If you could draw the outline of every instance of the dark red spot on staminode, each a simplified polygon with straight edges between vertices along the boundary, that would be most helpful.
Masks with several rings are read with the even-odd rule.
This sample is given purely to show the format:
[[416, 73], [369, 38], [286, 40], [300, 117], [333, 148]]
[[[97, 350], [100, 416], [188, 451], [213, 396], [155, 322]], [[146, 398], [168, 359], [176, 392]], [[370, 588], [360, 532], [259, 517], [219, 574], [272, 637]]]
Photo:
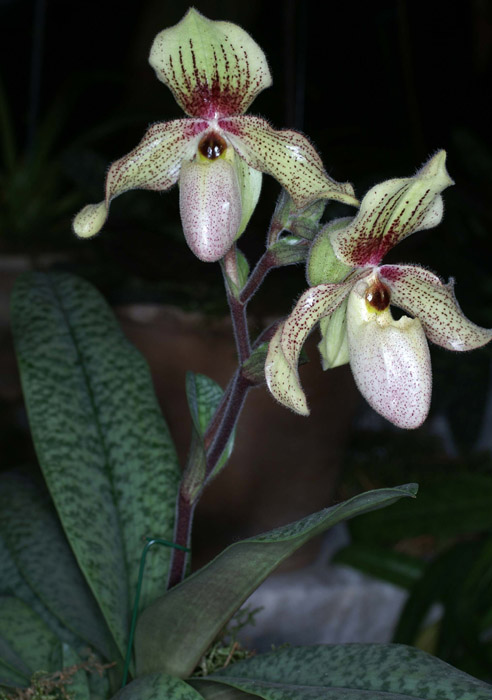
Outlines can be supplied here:
[[213, 160], [219, 157], [226, 150], [227, 146], [225, 139], [218, 134], [214, 133], [208, 133], [200, 141], [198, 148], [203, 157]]
[[390, 304], [390, 298], [391, 296], [389, 288], [378, 279], [373, 282], [368, 288], [365, 293], [365, 298], [368, 304], [378, 311], [384, 311]]

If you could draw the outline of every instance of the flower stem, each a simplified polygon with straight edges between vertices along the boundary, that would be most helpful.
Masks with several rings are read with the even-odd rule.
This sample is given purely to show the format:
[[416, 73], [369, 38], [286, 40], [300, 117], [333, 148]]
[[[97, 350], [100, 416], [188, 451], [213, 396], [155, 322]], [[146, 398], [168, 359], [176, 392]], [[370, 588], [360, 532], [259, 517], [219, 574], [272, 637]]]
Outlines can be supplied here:
[[[173, 541], [176, 545], [190, 549], [191, 539], [191, 529], [196, 501], [193, 503], [187, 499], [180, 488], [176, 504], [175, 528]], [[189, 559], [189, 553], [181, 549], [173, 549], [172, 559], [167, 588], [169, 589], [173, 587], [184, 579]]]
[[244, 287], [241, 291], [239, 299], [242, 304], [247, 305], [262, 283], [268, 272], [276, 266], [275, 264], [274, 257], [268, 249], [259, 260]]
[[[235, 246], [227, 255], [223, 265], [224, 278], [239, 362], [239, 366], [230, 381], [228, 386], [203, 438], [206, 452], [206, 469], [203, 483], [204, 487], [211, 476], [225, 448], [236, 425], [248, 392], [253, 384], [241, 373], [241, 365], [251, 356], [251, 344], [247, 320], [247, 305], [260, 286], [268, 272], [276, 266], [274, 256], [267, 250], [260, 259], [242, 290], [236, 294], [230, 284], [229, 279], [233, 281], [234, 285], [238, 283], [236, 250]], [[182, 482], [177, 500], [174, 539], [175, 544], [189, 548], [194, 511], [203, 489], [191, 500], [184, 491]], [[174, 548], [168, 584], [169, 589], [184, 580], [189, 559], [185, 551]], [[189, 463], [188, 468], [193, 468]]]

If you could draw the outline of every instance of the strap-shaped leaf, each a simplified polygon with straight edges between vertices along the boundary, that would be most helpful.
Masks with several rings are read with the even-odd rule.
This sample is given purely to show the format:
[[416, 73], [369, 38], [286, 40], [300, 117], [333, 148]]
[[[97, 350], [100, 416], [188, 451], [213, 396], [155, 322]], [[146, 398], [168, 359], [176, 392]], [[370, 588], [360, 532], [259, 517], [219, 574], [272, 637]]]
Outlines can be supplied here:
[[113, 697], [113, 700], [202, 700], [202, 696], [193, 688], [183, 680], [165, 674], [155, 673], [137, 679], [121, 690]]
[[[94, 598], [81, 572], [46, 493], [39, 490], [33, 483], [17, 474], [4, 474], [0, 480], [0, 530], [7, 550], [5, 554], [11, 557], [10, 566], [15, 568], [10, 574], [10, 584], [6, 579], [9, 569], [0, 573], [4, 588], [17, 597], [23, 598], [42, 618], [61, 640], [79, 646], [89, 644], [111, 660], [116, 658], [110, 635]], [[31, 592], [30, 597], [25, 588], [26, 584]]]
[[492, 696], [492, 686], [478, 680], [415, 648], [397, 645], [373, 644], [348, 644], [339, 645], [287, 648], [239, 662], [209, 677], [214, 682], [221, 681], [247, 692], [253, 693], [266, 700], [377, 700], [388, 700], [489, 700]]
[[[31, 675], [37, 671], [51, 672], [60, 669], [62, 660], [61, 643], [37, 614], [21, 601], [13, 597], [7, 596], [0, 596], [0, 660], [5, 671], [5, 667], [10, 667], [28, 681]], [[0, 683], [10, 684], [8, 679], [0, 678]]]
[[[129, 616], [138, 573], [138, 566], [145, 535], [172, 539], [175, 504], [179, 473], [175, 451], [155, 398], [147, 365], [123, 335], [105, 301], [87, 282], [66, 274], [28, 273], [20, 278], [14, 291], [12, 309], [14, 335], [26, 404], [38, 458], [63, 526], [78, 562], [100, 607], [122, 655], [126, 648]], [[163, 549], [152, 555], [152, 564], [147, 567], [141, 605], [147, 605], [164, 587], [171, 552]]]
[[244, 692], [238, 689], [223, 683], [215, 682], [208, 680], [204, 680], [197, 678], [189, 681], [193, 687], [197, 689], [205, 700], [252, 700], [258, 698], [258, 695]]
[[82, 643], [82, 640], [74, 635], [65, 627], [57, 619], [48, 609], [30, 587], [20, 572], [0, 534], [0, 595], [13, 595], [22, 601], [38, 614], [56, 635], [57, 637], [70, 643], [75, 647]]
[[[81, 667], [77, 672], [71, 673], [66, 690], [70, 695], [73, 700], [90, 700], [90, 691], [87, 672]], [[62, 665], [63, 669], [72, 669], [81, 664], [81, 660], [71, 647], [66, 644], [62, 644]]]
[[183, 678], [190, 675], [204, 652], [237, 609], [259, 585], [279, 564], [308, 540], [342, 521], [361, 513], [388, 505], [402, 497], [415, 496], [417, 488], [415, 484], [377, 490], [362, 494], [293, 523], [252, 538], [238, 542], [230, 546], [210, 563], [160, 598], [141, 615], [137, 628], [136, 641], [137, 674], [164, 671]]

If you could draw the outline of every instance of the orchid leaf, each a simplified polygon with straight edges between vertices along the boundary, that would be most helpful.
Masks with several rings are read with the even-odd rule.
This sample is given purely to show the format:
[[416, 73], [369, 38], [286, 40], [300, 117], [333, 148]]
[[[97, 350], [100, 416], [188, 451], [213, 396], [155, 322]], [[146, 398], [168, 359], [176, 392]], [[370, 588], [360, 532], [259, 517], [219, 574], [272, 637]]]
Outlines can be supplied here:
[[[206, 458], [203, 438], [211, 420], [219, 406], [223, 395], [223, 390], [215, 381], [205, 375], [188, 371], [186, 377], [186, 390], [189, 408], [193, 423], [195, 447], [199, 454], [193, 465], [193, 472], [185, 475], [184, 482], [187, 492], [193, 501], [204, 482], [205, 475]], [[229, 440], [210, 478], [216, 476], [225, 465], [233, 450], [235, 430]]]
[[[121, 654], [125, 653], [128, 637], [129, 615], [136, 586], [140, 556], [146, 535], [172, 539], [175, 501], [180, 473], [173, 445], [155, 397], [147, 364], [123, 335], [105, 301], [87, 282], [66, 274], [27, 273], [20, 278], [14, 291], [12, 306], [14, 337], [28, 414], [38, 458], [64, 529], [79, 565], [96, 599]], [[148, 566], [141, 600], [143, 607], [156, 597], [166, 579], [171, 550], [161, 549], [152, 556], [152, 566]]]
[[291, 648], [286, 648], [239, 662], [208, 677], [214, 684], [218, 681], [268, 700], [367, 700], [440, 700], [489, 700], [492, 695], [492, 686], [476, 679], [415, 648], [388, 644], [347, 644]]
[[[23, 676], [26, 685], [35, 671], [51, 672], [62, 668], [62, 648], [60, 642], [38, 615], [31, 610], [26, 604], [12, 596], [0, 596], [0, 684], [8, 685], [17, 683], [15, 676]], [[9, 680], [8, 674], [8, 667], [14, 672]]]
[[4, 546], [1, 551], [5, 554], [0, 559], [0, 592], [4, 591], [23, 599], [44, 621], [61, 640], [80, 647], [89, 644], [109, 659], [113, 658], [114, 652], [109, 632], [101, 616], [96, 602], [80, 570], [47, 495], [26, 478], [12, 473], [2, 475], [0, 482], [0, 533]]
[[258, 695], [244, 692], [238, 689], [223, 683], [216, 682], [206, 679], [197, 678], [189, 681], [193, 687], [197, 689], [205, 700], [252, 700], [258, 698]]
[[[73, 700], [90, 700], [90, 690], [87, 673], [82, 667], [70, 676], [69, 684], [68, 688], [70, 695]], [[66, 644], [62, 644], [62, 669], [68, 669], [80, 665], [81, 660], [71, 647]]]
[[202, 696], [186, 682], [178, 678], [161, 673], [155, 673], [137, 679], [119, 691], [113, 698], [113, 700], [202, 700]]
[[417, 488], [415, 484], [373, 491], [362, 494], [293, 523], [252, 538], [235, 543], [230, 546], [210, 563], [160, 598], [141, 615], [136, 632], [136, 658], [138, 675], [160, 671], [181, 677], [189, 676], [203, 654], [242, 603], [278, 565], [307, 541], [336, 524], [358, 514], [388, 505], [403, 497], [415, 496]]

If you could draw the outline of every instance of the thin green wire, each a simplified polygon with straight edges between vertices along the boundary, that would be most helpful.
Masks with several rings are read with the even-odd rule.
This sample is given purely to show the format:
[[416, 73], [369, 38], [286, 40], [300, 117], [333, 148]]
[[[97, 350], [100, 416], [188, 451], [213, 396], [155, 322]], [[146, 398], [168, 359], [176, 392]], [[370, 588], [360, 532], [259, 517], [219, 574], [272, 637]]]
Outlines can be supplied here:
[[135, 630], [142, 585], [147, 553], [154, 544], [158, 544], [187, 552], [192, 551], [185, 547], [163, 539], [146, 537], [147, 542], [143, 549], [141, 557], [138, 577], [132, 616], [129, 639], [127, 649], [123, 673], [122, 684], [122, 688], [126, 685], [127, 681], [131, 657], [134, 635]]

